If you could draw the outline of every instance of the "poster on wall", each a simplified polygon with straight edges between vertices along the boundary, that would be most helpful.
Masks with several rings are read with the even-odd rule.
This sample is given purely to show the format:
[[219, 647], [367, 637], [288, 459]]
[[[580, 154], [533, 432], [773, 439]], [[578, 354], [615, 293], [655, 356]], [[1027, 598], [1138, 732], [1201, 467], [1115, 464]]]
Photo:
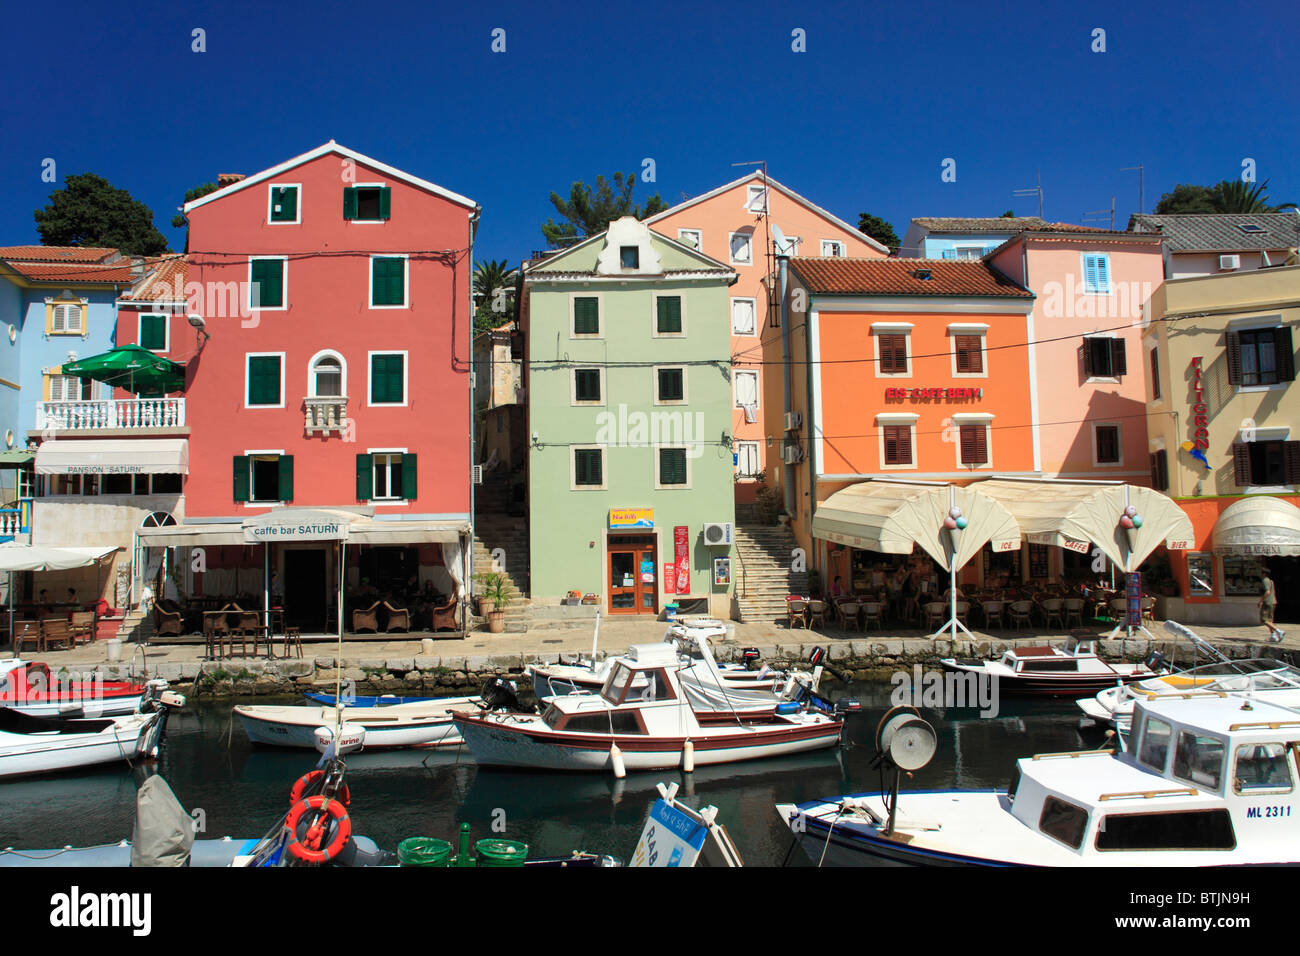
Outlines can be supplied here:
[[655, 583], [655, 562], [652, 560], [643, 560], [640, 567], [641, 583], [646, 584], [651, 584]]
[[663, 572], [664, 590], [666, 594], [676, 594], [676, 588], [675, 564], [670, 562], [664, 563]]
[[689, 528], [685, 526], [674, 526], [674, 552], [676, 571], [676, 594], [690, 594]]
[[1141, 617], [1142, 577], [1140, 572], [1135, 571], [1128, 574], [1126, 585], [1127, 617], [1126, 624], [1130, 627], [1141, 627]]
[[714, 587], [726, 587], [730, 585], [731, 581], [731, 565], [730, 558], [715, 558], [713, 563], [714, 573]]

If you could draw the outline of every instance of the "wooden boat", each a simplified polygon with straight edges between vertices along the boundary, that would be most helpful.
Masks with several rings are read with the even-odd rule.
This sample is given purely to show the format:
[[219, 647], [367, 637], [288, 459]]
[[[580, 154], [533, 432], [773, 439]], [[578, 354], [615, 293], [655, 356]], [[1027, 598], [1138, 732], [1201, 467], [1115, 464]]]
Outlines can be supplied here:
[[[363, 695], [358, 695], [350, 698], [344, 697], [344, 703], [346, 707], [385, 707], [403, 704], [426, 703], [440, 700], [436, 697], [423, 697], [419, 696], [403, 697], [392, 695], [369, 696]], [[316, 703], [331, 707], [335, 705], [337, 699], [334, 694], [314, 693], [310, 692], [303, 694], [306, 698]]]
[[1092, 693], [1115, 684], [1141, 680], [1155, 676], [1157, 672], [1145, 663], [1108, 663], [1095, 654], [1095, 638], [1071, 637], [1064, 650], [1049, 645], [1023, 646], [1008, 650], [997, 660], [964, 662], [949, 658], [940, 662], [945, 671], [973, 675], [980, 680], [994, 679], [1000, 693], [1060, 697]]
[[143, 682], [91, 680], [66, 681], [53, 676], [45, 663], [24, 661], [16, 658], [0, 660], [0, 706], [31, 716], [44, 717], [104, 717], [135, 713], [139, 710], [147, 688]]
[[795, 753], [834, 746], [840, 738], [842, 721], [793, 702], [778, 704], [766, 711], [745, 713], [693, 711], [678, 676], [683, 664], [672, 644], [633, 645], [626, 655], [615, 659], [599, 695], [569, 695], [552, 698], [542, 715], [458, 712], [453, 719], [478, 764], [545, 769], [622, 772], [715, 764]]
[[1114, 867], [1264, 865], [1300, 863], [1300, 792], [1292, 752], [1300, 724], [1294, 711], [1259, 701], [1204, 693], [1173, 699], [1138, 700], [1134, 711], [1135, 745], [1128, 754], [1107, 750], [1038, 755], [1020, 760], [1008, 791], [906, 793], [897, 799], [895, 826], [890, 832], [885, 794], [867, 793], [776, 807], [811, 859], [830, 865], [872, 864], [1014, 866], [1091, 866]]
[[315, 730], [320, 727], [333, 727], [341, 720], [345, 730], [354, 726], [364, 729], [366, 748], [447, 747], [460, 745], [461, 739], [452, 719], [457, 710], [477, 711], [481, 697], [451, 697], [380, 707], [347, 707], [296, 705], [281, 706], [263, 705], [241, 705], [233, 708], [251, 741], [256, 744], [303, 749], [315, 749]]

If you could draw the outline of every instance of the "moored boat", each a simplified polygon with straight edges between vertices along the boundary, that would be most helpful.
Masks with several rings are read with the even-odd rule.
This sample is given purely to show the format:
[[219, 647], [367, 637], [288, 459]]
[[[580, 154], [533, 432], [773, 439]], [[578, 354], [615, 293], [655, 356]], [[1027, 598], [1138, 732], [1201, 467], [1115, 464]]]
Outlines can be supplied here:
[[481, 697], [451, 697], [387, 706], [364, 707], [244, 705], [236, 706], [234, 710], [251, 741], [256, 744], [312, 750], [315, 746], [315, 730], [320, 727], [333, 727], [340, 721], [345, 729], [363, 728], [367, 748], [431, 748], [456, 746], [462, 742], [452, 718], [458, 710], [477, 710]]
[[1096, 654], [1094, 637], [1071, 637], [1064, 649], [1048, 645], [1016, 647], [1006, 650], [998, 660], [960, 661], [950, 658], [939, 661], [945, 671], [972, 676], [977, 680], [992, 681], [1001, 693], [1060, 697], [1092, 693], [1115, 684], [1141, 680], [1155, 676], [1158, 672], [1145, 663], [1109, 663]]
[[146, 685], [142, 682], [107, 680], [70, 680], [52, 674], [47, 664], [12, 658], [0, 661], [0, 706], [34, 717], [106, 717], [134, 713], [139, 710], [146, 692]]

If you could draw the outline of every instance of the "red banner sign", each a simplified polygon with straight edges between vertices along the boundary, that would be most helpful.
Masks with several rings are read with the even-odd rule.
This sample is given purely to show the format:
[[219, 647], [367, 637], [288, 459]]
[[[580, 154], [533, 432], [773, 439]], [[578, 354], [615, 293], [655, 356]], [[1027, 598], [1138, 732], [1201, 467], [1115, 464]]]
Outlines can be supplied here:
[[676, 578], [675, 563], [669, 562], [664, 565], [663, 574], [664, 589], [666, 594], [676, 594]]
[[1193, 378], [1192, 387], [1193, 403], [1191, 407], [1191, 415], [1189, 423], [1191, 427], [1192, 439], [1195, 447], [1202, 450], [1209, 450], [1208, 419], [1208, 407], [1205, 401], [1202, 381], [1203, 357], [1198, 356], [1192, 358], [1191, 367]]
[[685, 526], [674, 526], [675, 561], [676, 569], [676, 594], [690, 594], [690, 586], [689, 528]]
[[934, 387], [912, 388], [890, 387], [885, 389], [885, 400], [897, 400], [910, 399], [914, 401], [920, 401], [928, 399], [969, 400], [982, 398], [982, 388], [976, 387]]

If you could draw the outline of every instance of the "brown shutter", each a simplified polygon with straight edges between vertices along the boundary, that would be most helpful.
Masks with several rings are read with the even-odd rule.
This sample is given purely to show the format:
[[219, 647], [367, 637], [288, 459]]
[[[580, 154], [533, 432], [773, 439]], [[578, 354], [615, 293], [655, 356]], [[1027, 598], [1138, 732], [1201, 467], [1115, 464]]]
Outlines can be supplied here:
[[1240, 385], [1242, 381], [1241, 358], [1241, 350], [1240, 333], [1229, 331], [1226, 335], [1228, 378], [1230, 385]]
[[1246, 443], [1235, 442], [1232, 447], [1234, 476], [1234, 483], [1239, 487], [1246, 487], [1252, 484], [1251, 475], [1250, 449]]
[[895, 426], [884, 426], [884, 464], [897, 464], [897, 438]]
[[962, 425], [960, 428], [960, 451], [962, 464], [971, 464], [975, 462], [974, 457], [976, 450], [974, 436], [974, 430], [972, 426]]
[[1150, 353], [1150, 370], [1153, 400], [1159, 400], [1161, 396], [1159, 369], [1158, 348], [1153, 348]]
[[1284, 483], [1289, 484], [1300, 484], [1300, 441], [1288, 441], [1283, 443], [1284, 463]]
[[956, 368], [959, 373], [982, 373], [981, 336], [960, 335], [955, 337], [956, 361]]
[[1289, 382], [1295, 380], [1294, 358], [1292, 348], [1292, 339], [1290, 326], [1282, 326], [1274, 330], [1274, 341], [1278, 382]]
[[884, 426], [885, 464], [894, 465], [911, 464], [911, 443], [910, 426]]
[[990, 461], [987, 449], [987, 444], [988, 426], [976, 426], [976, 452], [978, 464], [986, 464]]
[[1121, 338], [1114, 338], [1110, 340], [1111, 364], [1111, 374], [1116, 377], [1127, 375], [1126, 350], [1126, 342]]
[[1085, 376], [1090, 377], [1094, 375], [1091, 341], [1089, 338], [1084, 338], [1081, 348], [1084, 372]]
[[1150, 455], [1150, 469], [1152, 488], [1161, 492], [1168, 490], [1167, 454], [1166, 450], [1162, 449]]

